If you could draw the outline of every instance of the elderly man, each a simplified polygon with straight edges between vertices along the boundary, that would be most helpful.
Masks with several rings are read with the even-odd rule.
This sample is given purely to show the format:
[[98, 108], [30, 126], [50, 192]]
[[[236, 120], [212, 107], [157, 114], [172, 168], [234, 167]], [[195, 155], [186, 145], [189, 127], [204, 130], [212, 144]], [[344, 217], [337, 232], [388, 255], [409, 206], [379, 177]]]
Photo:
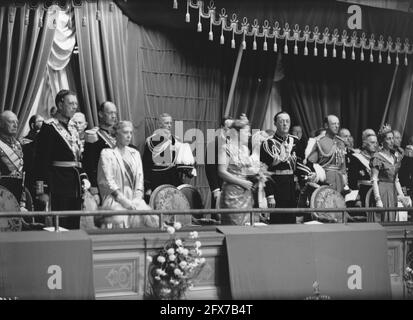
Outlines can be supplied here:
[[412, 197], [413, 197], [413, 136], [411, 136], [408, 141], [408, 145], [406, 147], [404, 151], [404, 156], [402, 160], [400, 170], [398, 175], [402, 187], [406, 189], [407, 194]]
[[325, 170], [326, 177], [326, 181], [331, 187], [339, 192], [344, 193], [348, 192], [349, 189], [347, 185], [346, 158], [345, 160], [346, 152], [346, 148], [345, 141], [338, 136], [340, 126], [340, 122], [337, 116], [333, 115], [328, 115], [324, 120], [324, 126], [326, 129], [326, 134], [317, 140], [308, 158], [308, 162], [317, 163]]
[[11, 176], [22, 177], [23, 173], [23, 155], [22, 146], [16, 138], [18, 125], [18, 121], [17, 117], [13, 112], [9, 111], [4, 111], [0, 116], [0, 175], [5, 176], [3, 175]]
[[301, 126], [299, 125], [294, 125], [291, 130], [291, 134], [296, 137], [297, 137], [297, 145], [296, 150], [297, 156], [301, 161], [304, 160], [305, 154], [305, 149], [306, 145], [304, 140], [303, 137], [303, 131]]
[[401, 133], [397, 130], [393, 130], [394, 146], [394, 150], [400, 154], [400, 156], [402, 156], [404, 155], [404, 151], [402, 147], [401, 148], [402, 137]]
[[[221, 191], [222, 181], [218, 174], [218, 152], [220, 145], [226, 142], [227, 138], [226, 133], [233, 120], [230, 118], [224, 118], [221, 122], [221, 127], [218, 129], [213, 141], [210, 141], [207, 145], [205, 156], [205, 171], [209, 186], [212, 194], [211, 201], [211, 208], [215, 209], [219, 203], [220, 195]], [[214, 215], [213, 218], [219, 220], [219, 215]]]
[[354, 153], [350, 155], [351, 159], [350, 164], [348, 168], [348, 177], [349, 185], [352, 190], [359, 190], [359, 196], [357, 200], [361, 202], [356, 202], [356, 206], [364, 207], [365, 205], [366, 195], [368, 191], [372, 186], [371, 177], [370, 159], [378, 149], [378, 143], [376, 135], [373, 134], [365, 137], [362, 144], [362, 150], [358, 153]]
[[[116, 144], [113, 128], [118, 121], [117, 108], [113, 102], [105, 101], [99, 107], [98, 115], [99, 119], [99, 126], [93, 128], [85, 131], [85, 143], [82, 163], [85, 171], [88, 175], [91, 185], [90, 192], [98, 198], [97, 169], [101, 151], [105, 148], [114, 148]], [[100, 203], [99, 199], [96, 200]]]
[[[38, 134], [44, 122], [44, 118], [39, 115], [33, 115], [29, 120], [29, 125], [30, 131], [25, 137], [21, 139], [21, 143], [23, 150], [24, 166], [23, 170], [25, 173], [25, 185], [30, 191], [31, 195], [35, 195], [35, 185], [33, 169], [35, 158], [35, 141]], [[39, 202], [34, 199], [34, 211], [40, 211], [45, 209]], [[44, 222], [44, 217], [36, 217], [35, 220], [39, 222]]]
[[[56, 211], [73, 210], [81, 210], [82, 204], [82, 180], [85, 176], [82, 170], [82, 164], [80, 163], [81, 151], [81, 146], [77, 134], [68, 125], [70, 120], [76, 112], [78, 105], [76, 94], [68, 90], [62, 90], [56, 95], [55, 102], [57, 107], [57, 111], [54, 118], [45, 121], [37, 137], [37, 142], [34, 171], [36, 178], [36, 183], [37, 193], [41, 193], [44, 184], [47, 184], [51, 198], [51, 209]], [[65, 228], [72, 229], [79, 229], [80, 217], [72, 217], [60, 218], [60, 225]]]
[[158, 117], [158, 128], [151, 136], [146, 139], [145, 147], [143, 157], [143, 163], [144, 175], [147, 193], [149, 194], [159, 186], [164, 184], [168, 184], [178, 186], [182, 184], [182, 181], [179, 175], [176, 163], [177, 154], [176, 153], [176, 137], [171, 132], [173, 121], [171, 115], [164, 113]]
[[[260, 154], [260, 160], [268, 166], [268, 170], [274, 172], [271, 180], [266, 181], [265, 191], [268, 207], [289, 208], [296, 207], [296, 200], [294, 174], [296, 167], [297, 158], [296, 153], [296, 144], [298, 140], [296, 137], [289, 134], [291, 120], [287, 112], [281, 111], [274, 116], [274, 124], [277, 129], [274, 135], [262, 143]], [[275, 214], [270, 214], [270, 223], [275, 224], [296, 223], [296, 218], [295, 214], [287, 213], [279, 213]]]

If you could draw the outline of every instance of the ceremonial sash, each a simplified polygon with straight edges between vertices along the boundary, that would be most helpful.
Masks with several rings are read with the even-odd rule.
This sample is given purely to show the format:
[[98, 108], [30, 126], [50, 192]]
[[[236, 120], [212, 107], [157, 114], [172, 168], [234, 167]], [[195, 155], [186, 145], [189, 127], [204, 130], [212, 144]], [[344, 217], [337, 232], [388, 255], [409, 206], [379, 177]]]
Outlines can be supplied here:
[[370, 174], [371, 168], [370, 170], [370, 166], [369, 159], [368, 161], [365, 157], [358, 153], [354, 153], [353, 156], [359, 160], [365, 167]]
[[67, 145], [72, 152], [74, 156], [75, 161], [78, 161], [80, 157], [79, 158], [80, 145], [76, 145], [76, 137], [75, 137], [64, 128], [59, 122], [57, 124], [55, 121], [51, 122], [52, 126], [54, 127], [56, 131], [61, 137]]
[[5, 164], [8, 168], [10, 172], [19, 171], [17, 172], [21, 173], [23, 168], [23, 163], [22, 158], [17, 155], [15, 151], [8, 145], [1, 140], [0, 141], [0, 147], [3, 151], [1, 158], [1, 159]]
[[116, 140], [107, 133], [106, 131], [99, 129], [97, 132], [97, 133], [105, 142], [109, 147], [113, 149], [114, 148], [116, 144]]

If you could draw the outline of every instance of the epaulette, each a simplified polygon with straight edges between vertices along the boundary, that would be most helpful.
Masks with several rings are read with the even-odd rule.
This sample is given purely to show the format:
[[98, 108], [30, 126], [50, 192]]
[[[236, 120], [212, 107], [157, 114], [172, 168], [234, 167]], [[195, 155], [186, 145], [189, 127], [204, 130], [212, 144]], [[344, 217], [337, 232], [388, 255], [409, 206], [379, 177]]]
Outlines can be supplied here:
[[294, 139], [298, 141], [299, 139], [297, 136], [290, 134], [288, 136], [293, 138]]
[[48, 119], [43, 122], [47, 124], [51, 124], [55, 123], [53, 124], [58, 124], [58, 120], [55, 118], [50, 118]]
[[99, 127], [94, 127], [94, 128], [86, 130], [85, 133], [85, 142], [88, 143], [94, 143], [98, 141], [98, 135]]
[[345, 143], [344, 139], [337, 135], [334, 137], [336, 138], [344, 143]]
[[20, 144], [23, 145], [25, 145], [30, 143], [34, 141], [32, 140], [27, 138], [23, 138], [20, 140]]

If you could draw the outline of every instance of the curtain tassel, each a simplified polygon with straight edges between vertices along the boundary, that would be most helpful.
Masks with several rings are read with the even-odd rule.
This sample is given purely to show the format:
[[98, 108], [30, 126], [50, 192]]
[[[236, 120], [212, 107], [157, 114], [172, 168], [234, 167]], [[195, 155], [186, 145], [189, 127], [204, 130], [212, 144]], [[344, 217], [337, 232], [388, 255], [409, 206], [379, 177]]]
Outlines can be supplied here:
[[213, 33], [211, 30], [209, 33], [209, 40], [212, 41], [213, 41]]
[[354, 48], [354, 44], [352, 48], [351, 59], [354, 60], [355, 60], [355, 55]]
[[397, 52], [396, 58], [395, 62], [396, 60], [396, 65], [399, 65], [399, 59], [398, 54]]
[[390, 50], [388, 53], [387, 60], [387, 64], [391, 64]]
[[346, 55], [345, 46], [343, 45], [342, 55], [342, 59], [346, 59]]
[[178, 4], [177, 0], [174, 0], [173, 3], [173, 9], [178, 9]]
[[327, 57], [327, 53], [328, 54], [326, 46], [324, 46], [324, 53], [323, 51], [324, 57]]
[[337, 56], [335, 45], [333, 48], [333, 57], [336, 58], [336, 54]]
[[404, 63], [406, 67], [408, 64], [407, 53], [405, 54]]
[[257, 43], [255, 39], [253, 42], [253, 50], [257, 50]]
[[273, 48], [273, 51], [276, 52], [278, 51], [278, 47], [276, 39], [275, 40]]
[[202, 32], [202, 23], [200, 22], [198, 22], [197, 28], [197, 32]]
[[361, 61], [364, 61], [364, 53], [362, 48], [361, 51], [360, 57]]
[[308, 53], [307, 40], [305, 41], [304, 54], [306, 56], [308, 56]]
[[221, 33], [220, 40], [220, 44], [223, 45], [225, 41], [224, 35], [222, 34]]
[[318, 49], [315, 41], [314, 54], [314, 56], [317, 56], [318, 54]]
[[264, 51], [267, 51], [268, 49], [267, 41], [264, 41], [263, 48]]
[[187, 12], [185, 18], [186, 23], [189, 23], [190, 21], [190, 16], [189, 12]]

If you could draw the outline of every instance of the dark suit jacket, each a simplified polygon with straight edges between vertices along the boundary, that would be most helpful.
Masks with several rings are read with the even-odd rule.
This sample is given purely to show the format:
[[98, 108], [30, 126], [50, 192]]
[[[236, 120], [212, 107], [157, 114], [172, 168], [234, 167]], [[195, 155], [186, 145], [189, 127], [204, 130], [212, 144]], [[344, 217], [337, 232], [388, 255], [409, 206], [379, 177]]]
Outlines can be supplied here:
[[97, 171], [100, 155], [102, 150], [106, 148], [112, 147], [104, 140], [97, 134], [98, 139], [95, 143], [85, 142], [85, 145], [83, 154], [83, 158], [82, 162], [84, 170], [87, 174], [92, 187], [96, 188], [98, 187], [97, 180]]

